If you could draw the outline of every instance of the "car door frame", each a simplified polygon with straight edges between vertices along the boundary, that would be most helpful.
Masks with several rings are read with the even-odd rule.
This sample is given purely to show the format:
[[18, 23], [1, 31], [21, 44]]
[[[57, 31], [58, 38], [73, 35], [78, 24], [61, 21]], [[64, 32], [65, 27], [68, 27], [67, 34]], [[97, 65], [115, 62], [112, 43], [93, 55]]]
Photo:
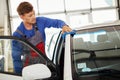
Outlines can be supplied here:
[[[0, 39], [12, 39], [21, 41], [27, 44], [28, 45], [37, 52], [39, 53], [39, 56], [43, 58], [46, 62], [46, 64], [45, 64], [50, 70], [52, 74], [53, 75], [49, 78], [52, 79], [57, 79], [58, 80], [58, 73], [56, 67], [56, 66], [52, 61], [47, 58], [47, 56], [43, 55], [41, 51], [36, 48], [36, 47], [26, 40], [21, 38], [19, 38], [12, 36], [0, 36]], [[10, 77], [16, 77], [16, 80], [20, 80], [22, 79], [22, 75], [14, 74], [7, 72], [9, 73], [5, 72], [0, 72], [0, 75], [4, 75]], [[18, 78], [19, 79], [17, 79], [17, 78]], [[5, 80], [5, 79], [4, 78], [4, 80]], [[7, 80], [7, 79], [6, 78], [6, 80]], [[9, 79], [8, 78], [8, 80], [9, 80]]]

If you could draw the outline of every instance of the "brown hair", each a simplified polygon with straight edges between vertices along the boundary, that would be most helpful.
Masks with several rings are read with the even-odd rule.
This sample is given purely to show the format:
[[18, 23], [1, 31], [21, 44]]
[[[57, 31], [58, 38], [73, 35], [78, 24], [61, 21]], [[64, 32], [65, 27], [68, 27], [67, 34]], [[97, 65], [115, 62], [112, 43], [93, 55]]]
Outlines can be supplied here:
[[31, 5], [29, 2], [21, 2], [17, 8], [17, 11], [19, 15], [25, 15], [23, 14], [28, 13], [32, 11], [33, 9], [32, 3]]

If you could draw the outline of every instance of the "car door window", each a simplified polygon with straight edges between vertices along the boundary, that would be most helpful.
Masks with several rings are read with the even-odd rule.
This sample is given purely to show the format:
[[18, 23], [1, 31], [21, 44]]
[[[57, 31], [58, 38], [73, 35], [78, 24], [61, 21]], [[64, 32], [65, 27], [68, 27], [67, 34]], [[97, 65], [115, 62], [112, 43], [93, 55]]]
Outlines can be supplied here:
[[[23, 69], [23, 67], [27, 66], [32, 64], [41, 63], [45, 64], [46, 62], [46, 60], [40, 55], [39, 54], [35, 49], [36, 48], [29, 43], [28, 45], [28, 43], [21, 40], [12, 38], [13, 39], [7, 38], [3, 38], [5, 37], [1, 38], [0, 39], [0, 72], [6, 73], [17, 74], [21, 75], [21, 73], [19, 70], [20, 68]], [[31, 53], [34, 53], [34, 57], [30, 57], [32, 56]], [[16, 73], [16, 72], [20, 72], [20, 73]]]
[[[120, 76], [119, 72], [120, 72], [120, 39], [120, 26], [104, 26], [100, 28], [95, 28], [78, 31], [76, 35], [72, 38], [73, 45], [72, 46], [72, 56], [74, 72], [75, 72], [77, 77], [74, 77], [78, 79], [85, 80], [90, 79], [95, 80], [100, 78], [114, 80], [114, 79], [119, 80], [115, 75]], [[110, 76], [107, 76], [108, 75], [112, 75]], [[113, 76], [115, 77], [112, 77], [111, 76]], [[104, 75], [101, 75], [102, 74]]]
[[51, 38], [50, 41], [47, 51], [48, 56], [50, 60], [52, 60], [54, 56], [54, 53], [53, 55], [56, 45], [56, 44], [58, 40], [58, 38], [60, 34], [60, 32], [56, 32], [58, 33], [54, 33]]

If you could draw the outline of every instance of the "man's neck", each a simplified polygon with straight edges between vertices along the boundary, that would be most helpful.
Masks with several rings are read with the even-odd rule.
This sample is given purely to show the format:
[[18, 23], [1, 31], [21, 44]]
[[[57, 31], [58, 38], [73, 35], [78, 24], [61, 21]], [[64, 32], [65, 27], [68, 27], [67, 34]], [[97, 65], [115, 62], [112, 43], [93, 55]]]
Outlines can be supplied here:
[[27, 30], [31, 30], [33, 28], [33, 24], [28, 23], [24, 23], [24, 25]]

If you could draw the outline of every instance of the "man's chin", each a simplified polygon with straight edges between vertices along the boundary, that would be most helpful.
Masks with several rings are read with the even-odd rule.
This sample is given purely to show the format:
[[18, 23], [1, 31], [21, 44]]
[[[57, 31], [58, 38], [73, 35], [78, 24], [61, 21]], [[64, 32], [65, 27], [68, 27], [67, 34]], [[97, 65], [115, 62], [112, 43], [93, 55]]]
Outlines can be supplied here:
[[33, 22], [31, 23], [33, 24], [37, 23], [35, 22], [37, 21]]

